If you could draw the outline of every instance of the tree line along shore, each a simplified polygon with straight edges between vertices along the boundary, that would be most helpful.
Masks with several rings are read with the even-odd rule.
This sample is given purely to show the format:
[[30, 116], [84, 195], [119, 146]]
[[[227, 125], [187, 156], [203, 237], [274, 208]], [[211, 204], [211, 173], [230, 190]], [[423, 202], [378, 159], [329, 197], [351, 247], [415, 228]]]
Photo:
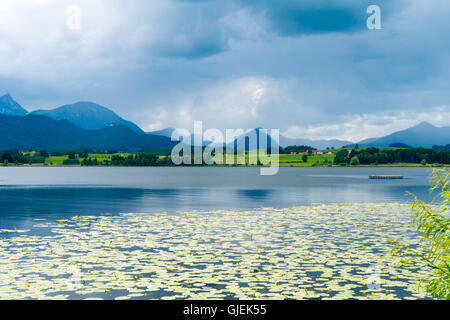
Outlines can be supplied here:
[[[271, 165], [276, 164], [283, 167], [318, 166], [421, 166], [429, 165], [436, 166], [450, 166], [450, 152], [423, 148], [411, 148], [373, 147], [361, 148], [357, 147], [351, 148], [329, 149], [320, 151], [308, 146], [291, 146], [281, 149], [277, 157], [273, 157]], [[60, 149], [51, 151], [43, 150], [30, 150], [26, 151], [14, 150], [0, 150], [0, 165], [7, 166], [175, 166], [170, 158], [171, 149], [151, 149], [141, 150], [131, 153], [119, 152], [114, 150], [102, 151], [85, 149], [81, 150], [64, 150]], [[256, 163], [250, 160], [252, 153], [258, 154], [258, 150], [248, 150], [240, 154], [236, 152], [234, 164], [228, 162], [220, 166], [259, 166], [264, 165], [258, 159]], [[207, 166], [204, 162], [201, 166]]]

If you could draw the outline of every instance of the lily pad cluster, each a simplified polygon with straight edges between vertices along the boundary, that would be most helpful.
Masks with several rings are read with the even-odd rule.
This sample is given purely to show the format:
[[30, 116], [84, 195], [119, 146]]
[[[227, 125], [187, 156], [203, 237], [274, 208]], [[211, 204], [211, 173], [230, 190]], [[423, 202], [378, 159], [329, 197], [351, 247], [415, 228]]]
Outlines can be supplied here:
[[[411, 246], [420, 244], [420, 236], [410, 223], [411, 212], [408, 205], [392, 203], [380, 204], [339, 204], [317, 204], [287, 208], [261, 208], [250, 210], [183, 211], [176, 214], [161, 213], [90, 216], [78, 216], [57, 221], [37, 221], [31, 230], [0, 230], [0, 299], [419, 299], [430, 298], [418, 285], [416, 280], [424, 271], [420, 268], [398, 268], [390, 253], [390, 239], [399, 240]], [[37, 229], [49, 229], [47, 235], [34, 235]]]

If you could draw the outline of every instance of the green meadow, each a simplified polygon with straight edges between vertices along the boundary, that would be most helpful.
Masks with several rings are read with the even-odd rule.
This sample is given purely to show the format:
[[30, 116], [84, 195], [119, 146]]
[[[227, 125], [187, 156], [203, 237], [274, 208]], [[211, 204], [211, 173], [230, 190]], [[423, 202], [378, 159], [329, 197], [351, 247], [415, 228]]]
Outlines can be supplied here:
[[[277, 165], [281, 167], [342, 166], [359, 166], [420, 167], [426, 165], [430, 165], [434, 167], [450, 166], [450, 153], [421, 148], [408, 149], [381, 147], [382, 148], [364, 148], [352, 149], [350, 154], [347, 148], [334, 149], [335, 154], [292, 154], [288, 153], [271, 156], [267, 159], [261, 158], [258, 162], [257, 151], [253, 149], [244, 155], [224, 156], [222, 162], [217, 161], [218, 155], [212, 157], [216, 166], [272, 166]], [[147, 166], [151, 165], [168, 166], [173, 165], [170, 159], [170, 150], [162, 149], [146, 150], [141, 153], [82, 153], [73, 151], [70, 159], [68, 150], [66, 155], [54, 153], [42, 157], [42, 151], [36, 151], [6, 155], [8, 160], [2, 161], [4, 166], [24, 165], [29, 166], [61, 166], [66, 165], [75, 166], [79, 165], [112, 166]], [[133, 159], [145, 157], [148, 161], [144, 163], [140, 160], [136, 163]], [[234, 158], [234, 165], [232, 160], [226, 160], [227, 157]], [[82, 161], [87, 157], [90, 162]], [[194, 160], [194, 152], [192, 152], [192, 160]]]
[[[95, 158], [100, 162], [101, 162], [105, 160], [111, 161], [113, 155], [127, 156], [132, 154], [124, 153], [118, 153], [114, 154], [89, 154], [89, 158]], [[46, 159], [45, 164], [50, 165], [62, 165], [64, 160], [65, 160], [69, 159], [68, 155], [64, 155], [66, 156], [51, 156]], [[83, 159], [81, 159], [77, 157], [77, 159], [81, 161]]]
[[311, 155], [307, 157], [307, 161], [303, 162], [302, 155], [298, 155], [282, 154], [279, 159], [279, 165], [282, 166], [312, 166], [317, 164], [322, 165], [332, 164], [334, 160], [335, 156], [336, 155], [330, 155], [326, 154], [322, 155]]
[[[281, 167], [300, 167], [323, 166], [328, 166], [333, 165], [334, 161], [335, 155], [330, 155], [326, 154], [322, 155], [309, 155], [306, 162], [303, 162], [302, 155], [280, 154], [279, 159], [278, 165]], [[45, 160], [45, 165], [50, 166], [62, 166], [64, 161], [68, 159], [68, 156], [51, 156]], [[113, 154], [90, 154], [88, 158], [96, 158], [99, 162], [103, 162], [105, 160], [111, 161]], [[422, 166], [421, 164], [411, 163], [396, 163], [392, 164], [380, 164], [376, 166], [408, 166], [413, 167]], [[132, 154], [130, 153], [118, 153], [113, 155], [118, 155], [126, 157]], [[248, 166], [257, 166], [256, 162], [255, 164], [239, 165]], [[235, 159], [243, 159], [243, 157], [235, 157]], [[372, 165], [358, 165], [361, 166], [374, 166]], [[165, 156], [159, 156], [160, 158]], [[77, 159], [81, 161], [83, 159]], [[276, 161], [273, 162], [275, 165]], [[249, 158], [247, 155], [247, 159]]]
[[[334, 159], [335, 155], [311, 155], [307, 157], [307, 162], [303, 162], [302, 155], [281, 154], [279, 157], [279, 166], [312, 166], [318, 164], [323, 165], [328, 163], [332, 164]], [[105, 160], [111, 161], [113, 155], [119, 155], [125, 157], [132, 155], [131, 153], [117, 153], [115, 154], [89, 154], [89, 158], [96, 158], [99, 162], [103, 162]], [[69, 159], [68, 155], [63, 156], [51, 156], [46, 159], [45, 164], [48, 165], [61, 166], [65, 160]], [[236, 162], [238, 160], [243, 161], [244, 157], [242, 156], [235, 156]], [[247, 163], [250, 156], [246, 155]], [[81, 161], [82, 159], [76, 158]]]

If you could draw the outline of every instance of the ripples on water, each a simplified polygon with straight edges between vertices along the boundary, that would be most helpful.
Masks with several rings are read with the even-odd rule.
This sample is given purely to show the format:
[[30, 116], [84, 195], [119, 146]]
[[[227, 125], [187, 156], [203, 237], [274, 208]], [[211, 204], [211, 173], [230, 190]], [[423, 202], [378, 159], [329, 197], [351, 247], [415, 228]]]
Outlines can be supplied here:
[[[277, 176], [259, 176], [259, 168], [184, 168], [0, 168], [0, 226], [7, 228], [25, 223], [32, 217], [37, 217], [54, 219], [79, 215], [95, 215], [134, 212], [144, 213], [161, 212], [175, 213], [180, 210], [205, 209], [249, 209], [262, 206], [269, 207], [286, 207], [311, 203], [406, 202], [409, 198], [406, 191], [416, 194], [427, 201], [431, 199], [428, 190], [428, 178], [431, 170], [427, 168], [281, 168]], [[405, 176], [405, 180], [385, 181], [376, 181], [367, 179], [369, 174], [401, 174]]]
[[[386, 246], [381, 240], [388, 235], [400, 237], [414, 243], [418, 239], [410, 231], [408, 206], [383, 204], [408, 202], [407, 190], [427, 201], [431, 199], [428, 189], [429, 168], [281, 168], [277, 176], [259, 176], [259, 168], [0, 168], [0, 231], [4, 228], [0, 241], [5, 250], [0, 253], [0, 264], [7, 265], [14, 261], [20, 261], [20, 268], [6, 267], [7, 273], [0, 275], [0, 297], [19, 298], [47, 298], [53, 294], [55, 298], [120, 297], [137, 299], [171, 297], [176, 293], [178, 298], [251, 298], [259, 296], [269, 298], [364, 298], [371, 295], [365, 287], [366, 270], [373, 262], [383, 267], [383, 287], [375, 292], [379, 298], [424, 298], [424, 294], [415, 292], [414, 272], [406, 271], [399, 277], [392, 265]], [[84, 266], [83, 277], [91, 282], [74, 295], [65, 293], [68, 269], [74, 262]], [[369, 174], [402, 174], [405, 180], [368, 180]], [[209, 264], [210, 252], [219, 252], [222, 248], [227, 265]], [[153, 234], [158, 235], [147, 248], [135, 247], [143, 243], [141, 237], [148, 237]], [[190, 263], [205, 265], [209, 270], [195, 271], [185, 267]], [[204, 248], [192, 260], [186, 242], [193, 248]], [[241, 274], [244, 284], [229, 282]], [[204, 291], [205, 279], [216, 289]], [[93, 228], [85, 228], [77, 224], [80, 219]], [[178, 264], [179, 280], [171, 274]], [[105, 254], [105, 245], [112, 246], [119, 246]], [[210, 215], [213, 209], [222, 210], [222, 215]], [[402, 222], [395, 221], [398, 211], [402, 211]], [[331, 205], [308, 207], [312, 202]], [[147, 263], [141, 263], [151, 253], [155, 254]], [[201, 281], [191, 289], [193, 278]], [[185, 253], [173, 261], [175, 252]], [[261, 247], [267, 256], [259, 256]], [[145, 213], [138, 216], [122, 213]], [[168, 250], [179, 249], [168, 256]], [[17, 235], [15, 230], [26, 230]], [[158, 277], [154, 278], [156, 264]], [[233, 217], [239, 212], [240, 220]], [[73, 227], [63, 227], [74, 222]], [[170, 233], [178, 236], [167, 238]], [[224, 240], [227, 246], [219, 245]]]

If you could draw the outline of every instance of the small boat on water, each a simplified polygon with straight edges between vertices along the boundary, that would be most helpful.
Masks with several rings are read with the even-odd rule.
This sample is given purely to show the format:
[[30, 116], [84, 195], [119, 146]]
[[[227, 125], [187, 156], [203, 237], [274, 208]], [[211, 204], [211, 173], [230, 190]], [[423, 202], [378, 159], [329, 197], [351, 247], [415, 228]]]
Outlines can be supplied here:
[[370, 174], [369, 179], [402, 179], [405, 177], [401, 175], [371, 175]]

